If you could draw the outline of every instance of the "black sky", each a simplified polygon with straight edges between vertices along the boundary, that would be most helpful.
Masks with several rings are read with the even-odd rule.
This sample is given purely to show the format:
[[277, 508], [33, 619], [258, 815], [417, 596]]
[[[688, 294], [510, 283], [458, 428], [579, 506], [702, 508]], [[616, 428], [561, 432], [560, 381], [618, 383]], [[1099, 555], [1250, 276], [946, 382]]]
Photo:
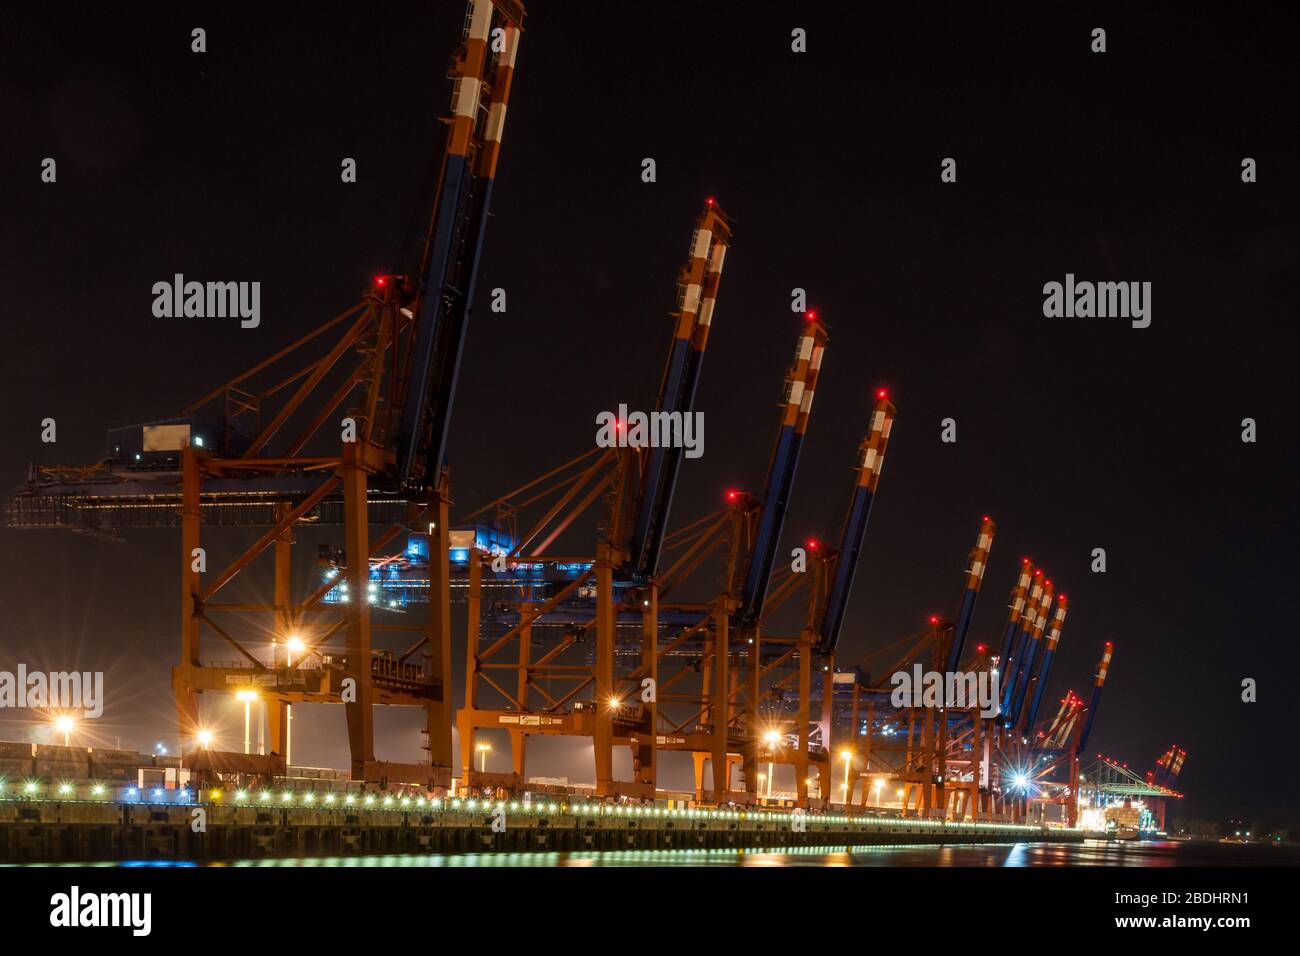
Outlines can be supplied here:
[[[706, 413], [706, 456], [686, 465], [674, 510], [678, 524], [717, 507], [724, 487], [760, 488], [796, 327], [789, 290], [805, 286], [832, 335], [786, 533], [789, 541], [837, 534], [874, 387], [890, 387], [899, 413], [842, 644], [850, 658], [917, 630], [928, 613], [952, 613], [982, 513], [1000, 524], [973, 637], [994, 639], [1019, 557], [1031, 554], [1072, 598], [1050, 692], [1085, 691], [1103, 640], [1117, 645], [1093, 746], [1145, 769], [1173, 741], [1190, 752], [1181, 781], [1191, 813], [1296, 817], [1291, 696], [1296, 678], [1295, 311], [1297, 300], [1297, 76], [1294, 19], [1265, 6], [1191, 15], [1173, 3], [1076, 11], [1012, 4], [993, 10], [913, 5], [533, 2], [522, 43], [450, 448], [457, 502], [474, 505], [590, 447], [596, 411], [654, 402], [678, 269], [703, 197], [717, 196], [735, 224], [698, 405]], [[443, 77], [465, 6], [449, 4], [37, 6], [3, 13], [0, 102], [6, 133], [0, 194], [0, 265], [7, 300], [0, 358], [6, 413], [0, 480], [18, 486], [29, 462], [94, 462], [109, 425], [162, 417], [356, 301], [370, 276], [394, 267], [420, 205], [448, 96]], [[168, 673], [178, 654], [175, 533], [147, 530], [123, 544], [0, 531], [0, 668], [23, 661], [110, 672], [104, 734], [146, 748], [172, 720]], [[201, 279], [261, 281], [263, 324], [252, 331], [231, 320], [154, 319], [150, 286], [177, 272]], [[1151, 281], [1153, 325], [1140, 331], [1117, 319], [1044, 319], [1041, 286], [1070, 272], [1082, 279]], [[303, 724], [300, 762], [343, 765], [342, 719]], [[415, 723], [386, 715], [378, 724], [402, 735], [380, 755], [414, 760]], [[591, 771], [557, 749], [549, 771], [588, 778]], [[497, 285], [510, 296], [504, 316], [482, 307]], [[38, 423], [56, 418], [59, 444], [41, 446]], [[340, 183], [341, 158], [357, 158], [359, 183]], [[941, 418], [958, 420], [958, 444], [939, 442]], [[58, 159], [58, 184], [39, 182], [43, 157]], [[940, 183], [940, 159], [957, 159], [958, 183]], [[192, 27], [207, 29], [208, 53], [190, 53]], [[1240, 702], [1244, 677], [1259, 680], [1259, 703]], [[1105, 27], [1109, 52], [1091, 54], [1089, 32]], [[1089, 572], [1092, 548], [1107, 549], [1108, 573]], [[1258, 420], [1259, 443], [1241, 443], [1242, 418]], [[656, 158], [658, 183], [640, 182], [641, 158]], [[794, 26], [808, 30], [808, 53], [789, 51]], [[1255, 158], [1260, 181], [1242, 184], [1240, 161]], [[0, 737], [22, 733], [0, 714]]]

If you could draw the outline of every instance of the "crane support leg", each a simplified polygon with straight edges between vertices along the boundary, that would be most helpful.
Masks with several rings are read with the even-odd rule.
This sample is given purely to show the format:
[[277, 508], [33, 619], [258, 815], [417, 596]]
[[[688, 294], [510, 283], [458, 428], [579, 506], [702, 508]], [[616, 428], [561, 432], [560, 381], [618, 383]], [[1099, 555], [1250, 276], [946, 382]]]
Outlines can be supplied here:
[[426, 632], [431, 674], [434, 682], [440, 689], [440, 698], [426, 705], [427, 733], [431, 767], [436, 787], [443, 788], [450, 787], [453, 758], [452, 731], [454, 703], [452, 673], [449, 549], [450, 545], [449, 496], [446, 480], [442, 479], [437, 489], [430, 489], [430, 504], [426, 513], [430, 523], [429, 535], [430, 603]]
[[344, 444], [342, 471], [344, 493], [346, 573], [350, 591], [357, 598], [346, 605], [346, 674], [353, 682], [350, 693], [344, 688], [344, 702], [350, 749], [352, 779], [365, 780], [367, 765], [375, 762], [373, 726], [373, 696], [371, 661], [371, 626], [369, 602], [365, 599], [369, 582], [370, 552], [366, 501], [367, 475], [361, 460], [360, 443], [353, 442]]
[[596, 560], [597, 600], [594, 729], [593, 735], [597, 795], [604, 796], [613, 792], [613, 729], [615, 688], [613, 679], [615, 634], [612, 548], [607, 544], [598, 545]]
[[713, 613], [713, 634], [712, 705], [710, 709], [713, 730], [710, 750], [712, 765], [714, 800], [724, 800], [729, 790], [729, 767], [727, 759], [727, 745], [730, 708], [728, 695], [729, 679], [729, 613], [720, 599]]

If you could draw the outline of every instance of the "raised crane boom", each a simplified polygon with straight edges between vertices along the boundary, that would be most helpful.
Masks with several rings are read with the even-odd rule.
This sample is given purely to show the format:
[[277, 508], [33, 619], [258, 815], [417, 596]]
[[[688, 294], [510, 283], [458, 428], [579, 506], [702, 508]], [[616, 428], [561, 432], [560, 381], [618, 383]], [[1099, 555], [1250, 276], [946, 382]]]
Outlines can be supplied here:
[[998, 662], [1002, 679], [1002, 699], [1001, 704], [1002, 718], [1005, 725], [1009, 726], [1016, 677], [1030, 633], [1039, 614], [1039, 604], [1043, 594], [1042, 570], [1035, 568], [1027, 600], [1012, 637], [1010, 655]]
[[1033, 623], [1024, 642], [1016, 669], [1016, 675], [1007, 716], [1008, 726], [1015, 727], [1023, 707], [1037, 652], [1040, 645], [1054, 597], [1054, 588], [1050, 579], [1043, 582], [1043, 592]]
[[984, 515], [975, 548], [970, 552], [965, 587], [947, 663], [947, 671], [952, 672], [957, 670], [962, 657], [966, 638], [973, 615], [973, 611], [983, 578], [997, 525], [988, 517]]
[[1109, 641], [1104, 644], [1103, 655], [1099, 663], [1092, 694], [1090, 698], [1076, 750], [1076, 756], [1082, 754], [1086, 749], [1091, 730], [1095, 719], [1113, 650], [1113, 644]]
[[[732, 236], [728, 221], [712, 199], [708, 200], [693, 232], [689, 259], [679, 272], [675, 333], [667, 358], [657, 410], [658, 416], [682, 416], [692, 415], [724, 260]], [[648, 578], [656, 574], [684, 448], [675, 445], [651, 447], [643, 470], [630, 543], [628, 567], [635, 578]]]
[[523, 8], [516, 0], [471, 0], [467, 11], [464, 43], [452, 61], [451, 117], [420, 269], [418, 294], [413, 309], [417, 327], [409, 356], [403, 393], [394, 404], [401, 412], [397, 430], [396, 482], [404, 489], [437, 484], [445, 452], [452, 406], [468, 324], [522, 24]]
[[814, 397], [817, 380], [827, 340], [826, 330], [816, 319], [815, 313], [809, 312], [798, 340], [794, 363], [787, 375], [786, 389], [778, 435], [769, 466], [762, 506], [749, 563], [741, 593], [738, 614], [744, 624], [754, 623], [761, 617], [769, 586], [776, 552], [785, 518]]
[[1033, 566], [1030, 558], [1023, 558], [1019, 577], [1011, 592], [1009, 600], [1009, 612], [1003, 639], [998, 658], [998, 670], [1005, 680], [1007, 668], [1013, 648], [1014, 641], [1018, 631], [1020, 619], [1025, 607], [1026, 596], [1033, 573]]
[[851, 504], [846, 518], [836, 559], [834, 577], [819, 630], [819, 639], [815, 650], [822, 655], [835, 652], [862, 548], [866, 528], [882, 469], [886, 450], [896, 411], [883, 389], [878, 391], [869, 434], [862, 442]]
[[1052, 625], [1045, 644], [1043, 656], [1034, 681], [1031, 703], [1022, 725], [1026, 734], [1032, 735], [1034, 726], [1046, 685], [1055, 651], [1060, 639], [1062, 629], [1068, 608], [1068, 597], [1062, 593], [1058, 599]]

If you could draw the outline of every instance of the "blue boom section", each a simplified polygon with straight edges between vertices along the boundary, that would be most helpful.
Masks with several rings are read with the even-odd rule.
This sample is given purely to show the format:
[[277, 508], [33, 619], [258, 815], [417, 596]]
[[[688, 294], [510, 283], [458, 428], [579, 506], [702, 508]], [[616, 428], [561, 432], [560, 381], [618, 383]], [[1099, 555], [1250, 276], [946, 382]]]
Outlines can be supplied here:
[[[681, 449], [660, 446], [652, 448], [646, 463], [636, 519], [629, 547], [631, 571], [635, 577], [650, 577], [655, 573], [676, 478], [676, 465], [673, 454]], [[663, 384], [658, 410], [670, 413], [681, 410], [683, 393], [689, 365], [697, 366], [695, 373], [697, 380], [702, 361], [694, 361], [690, 337], [674, 337]], [[692, 409], [694, 393], [693, 388], [687, 392], [686, 411]]]
[[834, 653], [847, 607], [863, 544], [874, 494], [867, 485], [858, 485], [843, 532], [832, 587], [827, 600], [826, 610], [822, 623], [817, 651], [822, 654]]
[[1033, 727], [1036, 720], [1042, 698], [1043, 697], [1055, 650], [1050, 644], [1044, 652], [1030, 707], [1026, 716], [1025, 727], [1027, 734], [1032, 735]]
[[952, 673], [957, 670], [963, 653], [966, 637], [973, 615], [973, 611], [978, 593], [978, 589], [973, 587], [967, 587], [964, 592], [956, 624], [954, 636], [947, 664], [947, 670]]
[[793, 423], [781, 428], [769, 471], [758, 528], [755, 537], [752, 557], [747, 573], [741, 598], [739, 613], [742, 623], [753, 623], [760, 617], [766, 598], [776, 551], [782, 530], [802, 443]]
[[1009, 620], [1006, 629], [999, 654], [998, 661], [999, 673], [1005, 678], [1016, 634], [1018, 633], [1018, 621]]
[[474, 176], [469, 156], [446, 155], [424, 272], [420, 278], [422, 291], [412, 351], [411, 373], [404, 398], [397, 442], [397, 476], [402, 487], [428, 486], [437, 483], [444, 458], [453, 402], [467, 330], [493, 184], [492, 178]]
[[470, 189], [470, 168], [467, 156], [447, 154], [438, 195], [430, 246], [427, 252], [426, 274], [420, 277], [423, 292], [417, 321], [417, 333], [412, 347], [413, 361], [403, 405], [398, 434], [398, 474], [402, 485], [413, 484], [420, 469], [417, 460], [423, 435], [424, 415], [429, 399], [428, 393], [433, 374], [433, 358], [438, 341], [445, 337], [443, 295], [459, 210]]
[[1016, 723], [1024, 706], [1034, 670], [1038, 647], [1042, 642], [1041, 638], [1039, 641], [1029, 641], [1026, 646], [1023, 664], [1018, 669], [1016, 679], [1015, 690], [1008, 719], [1012, 724]]
[[[1020, 665], [1024, 655], [1029, 638], [1029, 628], [1032, 622], [1017, 629], [1011, 656], [1007, 661], [1000, 663], [1004, 682], [1001, 706], [1004, 722], [1008, 727], [1011, 722], [1011, 713]], [[1024, 619], [1030, 616], [1027, 609], [1021, 623], [1025, 623]]]
[[1107, 641], [1102, 659], [1099, 665], [1093, 692], [1090, 699], [1084, 725], [1080, 735], [1076, 755], [1081, 754], [1085, 751], [1090, 734], [1095, 718], [1111, 657], [1113, 650], [1113, 645]]
[[[653, 576], [657, 571], [682, 459], [685, 448], [675, 443], [666, 452], [663, 486], [650, 530], [650, 536], [646, 545], [640, 573], [645, 577]], [[692, 414], [702, 370], [704, 354], [702, 350], [690, 348], [688, 354], [684, 385], [684, 398], [681, 404], [683, 416]]]
[[1076, 751], [1076, 756], [1080, 755], [1086, 751], [1088, 741], [1096, 715], [1103, 687], [1095, 684], [1089, 703], [1087, 712]]

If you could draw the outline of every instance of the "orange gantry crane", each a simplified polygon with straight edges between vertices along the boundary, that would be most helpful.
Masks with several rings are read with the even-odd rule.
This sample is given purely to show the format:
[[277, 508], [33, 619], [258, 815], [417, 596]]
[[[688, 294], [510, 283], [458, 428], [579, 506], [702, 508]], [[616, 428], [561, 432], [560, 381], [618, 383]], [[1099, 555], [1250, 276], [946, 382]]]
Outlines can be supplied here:
[[[452, 93], [433, 206], [417, 272], [376, 277], [360, 302], [201, 398], [174, 418], [110, 431], [109, 456], [89, 468], [34, 468], [26, 487], [9, 503], [8, 522], [15, 527], [61, 527], [114, 537], [130, 527], [179, 524], [181, 531], [181, 660], [172, 675], [186, 764], [200, 772], [283, 773], [289, 753], [288, 707], [303, 700], [345, 704], [353, 779], [448, 787], [452, 773], [450, 643], [446, 439], [524, 15], [519, 0], [471, 0], [449, 74]], [[370, 599], [370, 558], [411, 527], [428, 528], [436, 558], [428, 621], [423, 625], [401, 624]], [[216, 751], [199, 713], [200, 694], [256, 694], [268, 705], [270, 754]], [[334, 606], [321, 601], [335, 584], [327, 581], [304, 595], [292, 594], [296, 528], [308, 523], [343, 526], [343, 576], [353, 600]], [[429, 764], [381, 763], [375, 755], [373, 709], [376, 704], [420, 706], [427, 712]], [[223, 601], [233, 583], [266, 553], [273, 557], [274, 593], [271, 602]], [[267, 529], [232, 561], [219, 567], [203, 529], [224, 525]], [[390, 653], [376, 650], [371, 635], [381, 628], [414, 631], [422, 662], [397, 666]], [[225, 642], [237, 659], [218, 664], [203, 655], [204, 638]], [[325, 653], [324, 644], [339, 633], [345, 638], [343, 655]], [[371, 539], [371, 523], [388, 527]]]

